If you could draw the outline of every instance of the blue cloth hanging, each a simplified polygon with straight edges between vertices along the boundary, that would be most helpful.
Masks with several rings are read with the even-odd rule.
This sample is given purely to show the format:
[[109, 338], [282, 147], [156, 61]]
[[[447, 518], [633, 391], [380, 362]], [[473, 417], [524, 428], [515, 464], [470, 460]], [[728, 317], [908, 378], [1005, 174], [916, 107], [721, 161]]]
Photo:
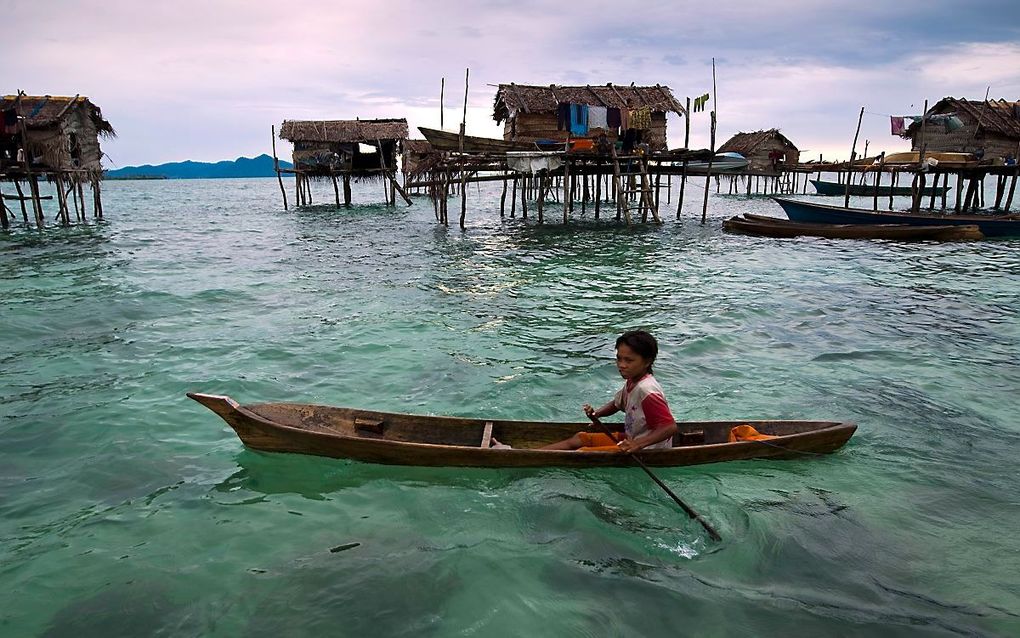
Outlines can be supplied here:
[[588, 106], [584, 104], [571, 104], [570, 109], [570, 134], [584, 136], [588, 134]]

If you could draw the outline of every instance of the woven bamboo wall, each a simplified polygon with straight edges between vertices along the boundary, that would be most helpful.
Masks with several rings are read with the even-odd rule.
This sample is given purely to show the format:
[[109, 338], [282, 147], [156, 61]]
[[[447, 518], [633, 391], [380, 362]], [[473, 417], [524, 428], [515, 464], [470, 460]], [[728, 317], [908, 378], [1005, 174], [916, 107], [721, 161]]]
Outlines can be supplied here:
[[[567, 130], [557, 130], [557, 119], [555, 113], [518, 113], [516, 117], [508, 119], [504, 125], [504, 139], [508, 141], [532, 141], [545, 139], [554, 140], [567, 140]], [[645, 139], [653, 150], [664, 150], [666, 146], [666, 114], [661, 112], [654, 112], [652, 116], [652, 127], [648, 131]], [[605, 130], [608, 138], [614, 142], [617, 138], [615, 130]], [[602, 130], [593, 128], [587, 137], [596, 137]]]

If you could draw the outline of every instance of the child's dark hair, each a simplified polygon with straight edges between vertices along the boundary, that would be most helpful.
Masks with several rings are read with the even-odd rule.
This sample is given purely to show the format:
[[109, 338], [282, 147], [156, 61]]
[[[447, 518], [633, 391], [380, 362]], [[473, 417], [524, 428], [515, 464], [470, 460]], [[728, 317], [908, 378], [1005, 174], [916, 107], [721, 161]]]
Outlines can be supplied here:
[[658, 345], [656, 339], [648, 332], [641, 330], [635, 330], [623, 333], [616, 341], [615, 347], [618, 348], [621, 344], [625, 344], [635, 352], [649, 361], [649, 372], [652, 373], [651, 366], [657, 356], [658, 350]]

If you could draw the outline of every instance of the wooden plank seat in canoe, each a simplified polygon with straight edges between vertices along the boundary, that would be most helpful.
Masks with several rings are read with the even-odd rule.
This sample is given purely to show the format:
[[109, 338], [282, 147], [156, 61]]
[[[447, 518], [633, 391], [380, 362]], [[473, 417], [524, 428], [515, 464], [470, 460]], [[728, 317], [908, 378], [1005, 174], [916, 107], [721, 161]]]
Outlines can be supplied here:
[[744, 213], [743, 217], [733, 217], [723, 222], [723, 229], [729, 232], [772, 237], [789, 238], [801, 236], [812, 236], [837, 239], [885, 239], [905, 241], [927, 240], [932, 241], [947, 241], [980, 239], [984, 237], [977, 225], [941, 225], [921, 226], [905, 224], [830, 224], [795, 222], [785, 219]]
[[[248, 448], [264, 451], [298, 453], [387, 464], [430, 466], [517, 467], [601, 467], [634, 465], [634, 461], [625, 453], [540, 450], [534, 448], [566, 438], [591, 427], [590, 423], [542, 422], [415, 415], [296, 403], [267, 403], [242, 406], [227, 396], [187, 393], [189, 397], [211, 409], [229, 425]], [[831, 421], [754, 420], [680, 422], [673, 449], [643, 450], [637, 454], [649, 466], [679, 466], [745, 459], [802, 457], [833, 452], [843, 446], [856, 430], [854, 423]], [[731, 427], [749, 423], [760, 433], [776, 436], [772, 440], [727, 442]], [[487, 442], [494, 438], [511, 449], [489, 448]]]

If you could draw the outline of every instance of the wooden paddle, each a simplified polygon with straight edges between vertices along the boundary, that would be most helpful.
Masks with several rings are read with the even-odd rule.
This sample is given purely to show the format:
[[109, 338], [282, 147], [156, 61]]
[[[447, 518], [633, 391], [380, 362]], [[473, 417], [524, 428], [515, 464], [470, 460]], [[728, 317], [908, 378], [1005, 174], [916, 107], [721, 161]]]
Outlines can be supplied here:
[[[664, 491], [687, 513], [689, 517], [698, 521], [708, 533], [713, 540], [718, 541], [722, 540], [720, 535], [709, 522], [704, 519], [694, 510], [683, 501], [651, 471], [645, 463], [634, 453], [628, 451], [627, 453], [648, 475], [660, 488]], [[592, 422], [611, 438], [615, 440], [611, 432], [598, 418], [593, 415], [588, 415]]]

